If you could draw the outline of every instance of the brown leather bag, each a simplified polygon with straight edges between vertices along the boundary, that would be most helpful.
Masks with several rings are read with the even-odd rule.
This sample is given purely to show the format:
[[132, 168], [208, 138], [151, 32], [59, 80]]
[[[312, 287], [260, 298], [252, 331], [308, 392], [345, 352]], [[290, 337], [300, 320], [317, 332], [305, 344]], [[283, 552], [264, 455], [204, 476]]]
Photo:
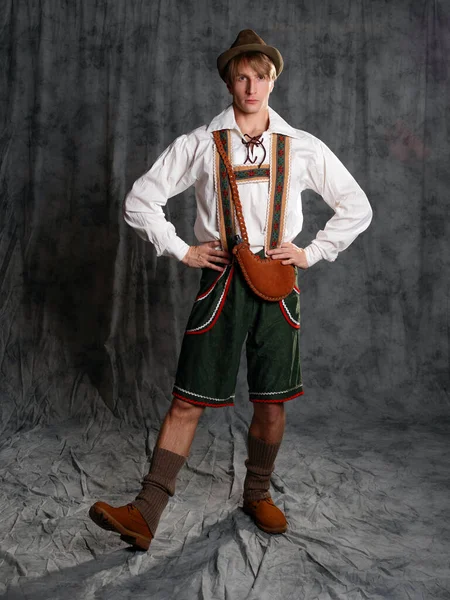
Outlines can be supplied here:
[[226, 168], [230, 184], [233, 202], [242, 237], [232, 250], [248, 284], [255, 294], [268, 301], [279, 301], [288, 296], [293, 290], [296, 280], [296, 273], [293, 265], [283, 265], [281, 261], [268, 258], [262, 258], [251, 251], [238, 190], [234, 172], [220, 138], [220, 133], [214, 130], [213, 135], [217, 148]]

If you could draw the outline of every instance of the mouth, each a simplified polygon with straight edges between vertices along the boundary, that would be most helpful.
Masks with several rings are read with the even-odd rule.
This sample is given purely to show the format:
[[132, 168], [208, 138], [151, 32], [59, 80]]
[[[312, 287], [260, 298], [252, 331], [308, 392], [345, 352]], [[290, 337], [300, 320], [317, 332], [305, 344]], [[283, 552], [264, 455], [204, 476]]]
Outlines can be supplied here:
[[256, 99], [246, 99], [245, 102], [247, 103], [254, 104], [258, 102], [258, 100]]

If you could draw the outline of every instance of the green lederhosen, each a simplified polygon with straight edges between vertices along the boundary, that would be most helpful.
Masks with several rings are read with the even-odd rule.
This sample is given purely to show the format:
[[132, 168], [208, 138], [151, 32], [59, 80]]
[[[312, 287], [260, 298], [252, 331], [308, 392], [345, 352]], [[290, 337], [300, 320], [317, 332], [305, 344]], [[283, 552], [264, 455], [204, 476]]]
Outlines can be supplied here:
[[199, 293], [192, 309], [183, 341], [173, 393], [177, 397], [192, 403], [207, 406], [225, 406], [234, 404], [235, 388], [242, 346], [247, 337], [246, 347], [249, 393], [250, 400], [254, 402], [284, 402], [302, 394], [298, 330], [300, 309], [298, 287], [285, 300], [278, 302], [268, 302], [255, 295], [247, 285], [237, 265], [230, 265], [221, 274], [211, 269], [203, 269]]
[[[237, 264], [232, 263], [221, 273], [211, 269], [203, 269], [199, 291], [188, 321], [180, 355], [173, 393], [174, 397], [203, 406], [226, 406], [234, 404], [236, 381], [244, 340], [246, 344], [249, 396], [251, 402], [284, 402], [303, 394], [302, 385], [299, 347], [300, 309], [299, 290], [297, 286], [287, 298], [279, 302], [265, 301], [253, 293], [245, 281]], [[288, 175], [288, 161], [284, 160], [289, 150], [289, 138], [280, 135], [274, 136], [271, 164], [253, 168], [237, 168], [237, 181], [251, 178], [262, 180], [271, 174], [266, 247], [275, 248], [282, 238]], [[233, 214], [230, 203], [230, 191], [223, 163], [217, 154], [216, 161], [219, 225], [222, 247], [228, 250], [232, 248], [235, 230]], [[229, 131], [223, 130], [221, 135], [226, 151], [230, 152]]]

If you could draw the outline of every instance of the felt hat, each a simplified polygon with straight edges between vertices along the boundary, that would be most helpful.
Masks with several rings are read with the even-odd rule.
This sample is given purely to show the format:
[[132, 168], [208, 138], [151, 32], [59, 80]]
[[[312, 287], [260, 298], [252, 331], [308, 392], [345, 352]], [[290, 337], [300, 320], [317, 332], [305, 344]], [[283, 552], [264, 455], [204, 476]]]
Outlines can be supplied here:
[[277, 76], [283, 71], [283, 59], [279, 51], [274, 47], [267, 45], [252, 29], [246, 29], [241, 31], [235, 41], [229, 49], [221, 54], [217, 60], [217, 66], [221, 78], [225, 80], [225, 75], [226, 67], [231, 59], [240, 54], [253, 51], [260, 52], [268, 56], [275, 65]]

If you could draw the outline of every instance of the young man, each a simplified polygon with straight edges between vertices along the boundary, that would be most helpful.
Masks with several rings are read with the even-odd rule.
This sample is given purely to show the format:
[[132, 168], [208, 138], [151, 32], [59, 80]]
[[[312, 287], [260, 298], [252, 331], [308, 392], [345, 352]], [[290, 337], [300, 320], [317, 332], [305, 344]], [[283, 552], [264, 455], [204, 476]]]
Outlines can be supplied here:
[[[188, 455], [199, 419], [206, 406], [232, 406], [242, 344], [246, 342], [249, 394], [254, 410], [248, 437], [247, 473], [244, 484], [244, 511], [252, 517], [258, 527], [269, 533], [282, 533], [288, 528], [285, 516], [273, 503], [269, 493], [270, 477], [285, 428], [284, 402], [302, 395], [298, 337], [299, 321], [299, 299], [297, 286], [285, 299], [278, 302], [263, 300], [250, 289], [231, 253], [239, 228], [230, 198], [231, 190], [225, 167], [213, 140], [213, 132], [218, 131], [236, 177], [245, 222], [252, 251], [304, 270], [322, 259], [332, 261], [370, 224], [372, 212], [365, 194], [344, 166], [324, 144], [312, 135], [293, 128], [268, 106], [268, 100], [284, 64], [278, 49], [269, 46], [251, 29], [240, 32], [234, 44], [218, 58], [218, 69], [233, 99], [233, 103], [210, 123], [176, 139], [163, 153], [149, 171], [136, 181], [125, 202], [125, 219], [140, 236], [154, 244], [157, 254], [177, 258], [190, 267], [203, 269], [199, 292], [190, 315], [181, 350], [171, 406], [164, 420], [152, 457], [150, 470], [136, 499], [126, 506], [115, 508], [99, 501], [91, 507], [90, 516], [100, 527], [120, 533], [123, 540], [141, 549], [148, 548], [169, 497], [174, 494], [176, 478]], [[194, 229], [199, 245], [190, 247], [177, 236], [173, 225], [166, 220], [162, 208], [170, 198], [195, 184], [198, 217]], [[313, 242], [303, 250], [292, 243], [302, 227], [301, 191], [313, 188], [336, 212]]]

